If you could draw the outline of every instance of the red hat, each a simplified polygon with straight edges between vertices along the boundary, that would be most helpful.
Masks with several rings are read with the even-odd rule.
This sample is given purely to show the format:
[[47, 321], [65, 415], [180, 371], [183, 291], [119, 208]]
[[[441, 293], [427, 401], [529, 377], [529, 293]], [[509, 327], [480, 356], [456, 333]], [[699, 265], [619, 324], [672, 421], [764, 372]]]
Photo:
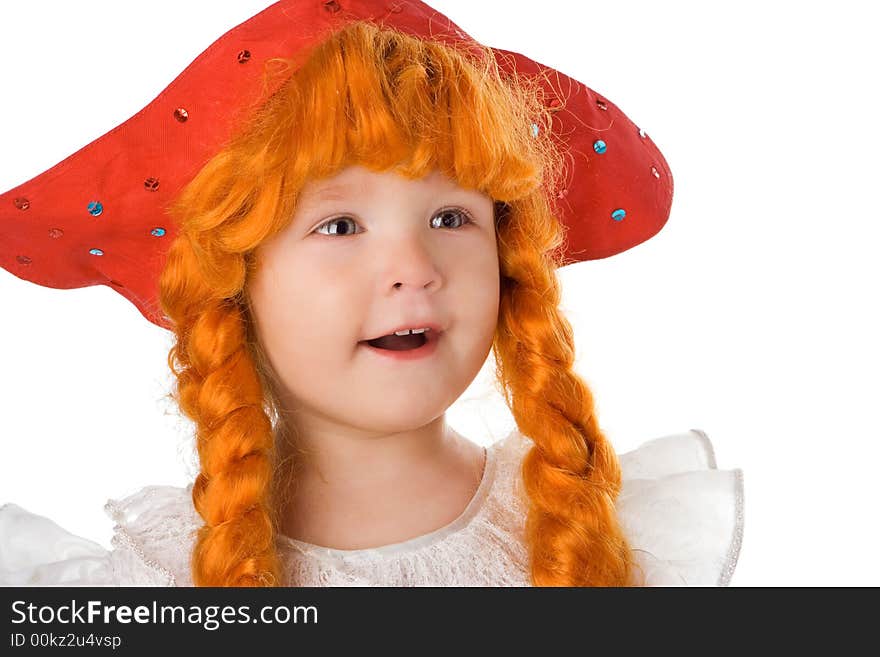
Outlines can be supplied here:
[[[454, 43], [474, 41], [447, 17], [418, 0], [281, 0], [221, 36], [137, 114], [38, 176], [0, 195], [0, 265], [20, 278], [51, 288], [67, 289], [106, 284], [131, 301], [149, 321], [166, 329], [170, 327], [158, 304], [158, 281], [170, 243], [178, 229], [163, 209], [219, 149], [262, 94], [262, 62], [314, 47], [328, 31], [355, 20], [372, 20], [410, 34]], [[527, 75], [544, 74], [544, 96], [553, 114], [551, 132], [566, 137], [563, 148], [570, 154], [568, 183], [551, 199], [556, 214], [567, 227], [564, 264], [608, 257], [636, 246], [656, 234], [669, 218], [674, 184], [667, 162], [650, 138], [607, 98], [560, 72], [514, 52], [493, 48], [500, 69]]]

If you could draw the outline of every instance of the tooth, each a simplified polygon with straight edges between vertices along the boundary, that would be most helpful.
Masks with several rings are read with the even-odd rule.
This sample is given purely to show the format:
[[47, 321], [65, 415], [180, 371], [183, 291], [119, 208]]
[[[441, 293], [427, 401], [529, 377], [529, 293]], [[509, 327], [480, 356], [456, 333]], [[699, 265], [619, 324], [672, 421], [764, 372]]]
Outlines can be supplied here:
[[409, 329], [395, 332], [394, 334], [398, 336], [403, 336], [411, 334], [420, 334], [430, 330], [431, 329], [425, 328], [419, 328], [417, 329]]

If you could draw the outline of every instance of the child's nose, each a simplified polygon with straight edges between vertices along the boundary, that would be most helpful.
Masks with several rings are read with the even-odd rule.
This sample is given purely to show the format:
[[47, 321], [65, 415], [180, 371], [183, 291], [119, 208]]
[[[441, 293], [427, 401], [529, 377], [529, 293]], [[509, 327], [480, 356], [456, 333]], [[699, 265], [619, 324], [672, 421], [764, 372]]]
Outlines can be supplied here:
[[415, 235], [395, 239], [387, 248], [382, 258], [382, 266], [384, 270], [384, 276], [392, 288], [416, 291], [424, 289], [432, 289], [438, 286], [442, 278], [441, 267], [438, 261], [439, 257], [434, 248], [425, 242], [424, 238]]

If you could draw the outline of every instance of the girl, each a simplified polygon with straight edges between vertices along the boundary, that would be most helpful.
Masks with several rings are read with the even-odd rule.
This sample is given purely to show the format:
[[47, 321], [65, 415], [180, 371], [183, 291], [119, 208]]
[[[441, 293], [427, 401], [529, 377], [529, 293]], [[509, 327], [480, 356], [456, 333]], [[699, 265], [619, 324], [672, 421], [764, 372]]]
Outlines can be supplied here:
[[[176, 337], [168, 362], [178, 381], [173, 397], [194, 423], [201, 471], [188, 488], [146, 487], [105, 507], [117, 526], [110, 552], [12, 503], [0, 509], [3, 583], [235, 586], [320, 585], [481, 585], [616, 586], [647, 584], [727, 584], [737, 560], [742, 532], [741, 471], [717, 471], [707, 435], [697, 430], [658, 438], [619, 458], [599, 426], [588, 386], [575, 374], [572, 329], [559, 310], [558, 266], [613, 255], [652, 237], [668, 218], [673, 183], [660, 151], [608, 101], [576, 82], [521, 56], [476, 44], [444, 17], [421, 3], [279, 2], [221, 38], [143, 112], [125, 124], [129, 135], [148, 125], [152, 143], [188, 142], [159, 175], [146, 177], [133, 204], [159, 205], [157, 193], [173, 190], [160, 226], [151, 214], [121, 211], [94, 227], [95, 282], [111, 285]], [[485, 450], [450, 428], [443, 414], [474, 379], [491, 350], [498, 383], [517, 428]], [[4, 241], [4, 268], [38, 283], [61, 287], [38, 254], [61, 244], [61, 227], [23, 236], [20, 222]], [[51, 205], [36, 179], [3, 195], [4, 212], [47, 212]], [[125, 131], [111, 131], [61, 169], [110, 162]], [[234, 53], [236, 70], [267, 61], [264, 97], [224, 67]], [[107, 186], [86, 208], [95, 218], [124, 200]], [[139, 141], [125, 150], [156, 169], [155, 161]], [[198, 138], [170, 132], [194, 124], [202, 130]], [[187, 106], [186, 83], [205, 93]], [[125, 251], [138, 238], [139, 268]], [[90, 186], [97, 179], [129, 180], [126, 176], [81, 176]], [[54, 195], [65, 196], [61, 180], [53, 177]]]

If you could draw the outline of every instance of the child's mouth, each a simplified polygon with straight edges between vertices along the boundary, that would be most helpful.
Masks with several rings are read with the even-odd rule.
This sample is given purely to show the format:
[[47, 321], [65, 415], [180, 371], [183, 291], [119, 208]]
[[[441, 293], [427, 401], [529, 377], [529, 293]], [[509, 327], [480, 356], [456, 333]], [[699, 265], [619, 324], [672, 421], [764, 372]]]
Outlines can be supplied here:
[[401, 336], [391, 334], [367, 341], [367, 344], [376, 348], [394, 351], [403, 351], [415, 349], [422, 347], [427, 341], [426, 333], [412, 334]]
[[442, 332], [430, 330], [422, 334], [412, 334], [404, 336], [391, 335], [369, 340], [360, 341], [359, 344], [365, 347], [374, 354], [393, 360], [415, 360], [429, 356], [435, 352], [438, 341]]

